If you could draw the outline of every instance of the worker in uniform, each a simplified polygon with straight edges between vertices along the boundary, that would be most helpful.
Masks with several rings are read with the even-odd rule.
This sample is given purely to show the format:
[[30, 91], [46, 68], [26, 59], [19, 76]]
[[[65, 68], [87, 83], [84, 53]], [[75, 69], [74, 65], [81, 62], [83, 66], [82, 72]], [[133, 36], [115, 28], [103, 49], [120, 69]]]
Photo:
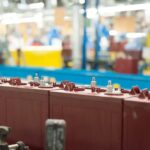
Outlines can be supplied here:
[[70, 68], [71, 67], [72, 57], [72, 52], [71, 43], [70, 36], [65, 36], [62, 42], [62, 52], [63, 64], [64, 68]]

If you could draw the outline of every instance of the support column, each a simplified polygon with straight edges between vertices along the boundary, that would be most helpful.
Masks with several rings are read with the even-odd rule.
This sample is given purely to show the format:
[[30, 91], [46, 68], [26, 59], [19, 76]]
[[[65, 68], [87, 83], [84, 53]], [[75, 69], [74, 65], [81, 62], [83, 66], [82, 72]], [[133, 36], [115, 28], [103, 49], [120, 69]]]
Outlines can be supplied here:
[[73, 11], [72, 17], [73, 19], [73, 34], [72, 38], [73, 50], [73, 67], [76, 68], [81, 68], [81, 53], [82, 55], [81, 50], [81, 39], [80, 32], [81, 34], [80, 29], [81, 31], [80, 23], [81, 25], [80, 18], [80, 5], [78, 4], [78, 0], [74, 0]]
[[96, 38], [95, 47], [95, 62], [94, 69], [97, 70], [99, 69], [99, 55], [101, 48], [100, 42], [101, 38], [101, 36], [99, 32], [99, 26], [100, 22], [99, 21], [100, 17], [99, 12], [98, 10], [100, 1], [98, 0], [96, 0], [95, 7], [97, 10], [97, 17], [95, 31]]
[[85, 3], [83, 5], [84, 15], [83, 13], [84, 19], [84, 27], [83, 36], [82, 51], [82, 69], [86, 69], [86, 65], [87, 61], [86, 58], [87, 44], [87, 26], [86, 28], [87, 24], [87, 11], [86, 13], [87, 8], [88, 0], [85, 0]]

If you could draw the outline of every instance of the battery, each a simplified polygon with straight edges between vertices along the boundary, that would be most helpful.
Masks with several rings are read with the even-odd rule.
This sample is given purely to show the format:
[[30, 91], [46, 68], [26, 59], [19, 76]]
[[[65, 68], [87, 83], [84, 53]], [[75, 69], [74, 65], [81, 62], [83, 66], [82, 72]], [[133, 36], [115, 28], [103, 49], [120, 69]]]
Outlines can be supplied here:
[[45, 143], [45, 150], [65, 150], [64, 146], [65, 144], [65, 136], [66, 122], [63, 120], [49, 119], [46, 121], [46, 125], [45, 138], [46, 136]]

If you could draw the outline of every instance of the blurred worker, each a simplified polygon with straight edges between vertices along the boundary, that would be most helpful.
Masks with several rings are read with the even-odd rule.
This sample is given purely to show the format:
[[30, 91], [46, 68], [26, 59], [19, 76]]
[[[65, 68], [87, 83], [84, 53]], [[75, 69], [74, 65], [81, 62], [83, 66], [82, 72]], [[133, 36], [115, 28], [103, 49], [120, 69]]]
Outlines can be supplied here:
[[17, 66], [24, 65], [26, 64], [24, 53], [21, 48], [18, 48], [16, 51], [17, 54], [16, 63]]
[[20, 48], [19, 48], [16, 50], [17, 54], [17, 58], [16, 65], [19, 66], [21, 65], [21, 59], [22, 55], [21, 57], [22, 53], [22, 52]]
[[41, 38], [39, 34], [37, 34], [33, 39], [32, 44], [30, 45], [35, 46], [42, 46], [43, 45], [41, 41]]
[[5, 36], [1, 36], [0, 39], [0, 64], [5, 64], [10, 54], [8, 50], [8, 42], [6, 37]]
[[51, 28], [51, 29], [48, 33], [48, 45], [61, 46], [61, 40], [62, 36], [60, 30], [56, 27], [55, 27]]
[[62, 42], [62, 51], [63, 65], [64, 67], [69, 68], [71, 67], [72, 57], [72, 52], [71, 43], [70, 36], [65, 36]]
[[16, 52], [16, 57], [15, 64], [19, 66], [21, 65], [25, 65], [25, 58], [22, 51], [24, 44], [23, 40], [22, 35], [14, 31], [9, 37], [9, 49], [17, 51]]
[[3, 64], [4, 63], [3, 54], [3, 43], [1, 39], [0, 40], [0, 64]]

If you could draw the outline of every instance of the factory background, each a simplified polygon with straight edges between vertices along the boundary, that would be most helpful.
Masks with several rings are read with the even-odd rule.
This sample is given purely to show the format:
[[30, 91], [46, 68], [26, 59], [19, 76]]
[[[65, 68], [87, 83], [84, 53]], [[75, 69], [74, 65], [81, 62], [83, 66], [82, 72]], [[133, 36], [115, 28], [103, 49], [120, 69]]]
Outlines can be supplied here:
[[150, 0], [0, 0], [0, 150], [104, 150], [150, 150], [150, 91]]
[[[111, 0], [103, 1], [96, 0], [92, 1], [88, 0], [44, 0], [31, 1], [23, 0], [4, 0], [0, 2], [1, 11], [0, 20], [0, 35], [1, 64], [4, 64], [14, 66], [28, 66], [39, 67], [62, 68], [66, 67], [69, 68], [103, 70], [112, 70], [120, 73], [143, 74], [149, 74], [149, 56], [150, 58], [149, 49], [150, 43], [149, 34], [150, 30], [149, 23], [150, 22], [149, 17], [150, 14], [149, 9], [149, 1], [136, 1], [132, 0], [128, 1], [118, 0]], [[132, 67], [124, 69], [120, 66], [127, 61], [125, 60], [129, 60]]]

